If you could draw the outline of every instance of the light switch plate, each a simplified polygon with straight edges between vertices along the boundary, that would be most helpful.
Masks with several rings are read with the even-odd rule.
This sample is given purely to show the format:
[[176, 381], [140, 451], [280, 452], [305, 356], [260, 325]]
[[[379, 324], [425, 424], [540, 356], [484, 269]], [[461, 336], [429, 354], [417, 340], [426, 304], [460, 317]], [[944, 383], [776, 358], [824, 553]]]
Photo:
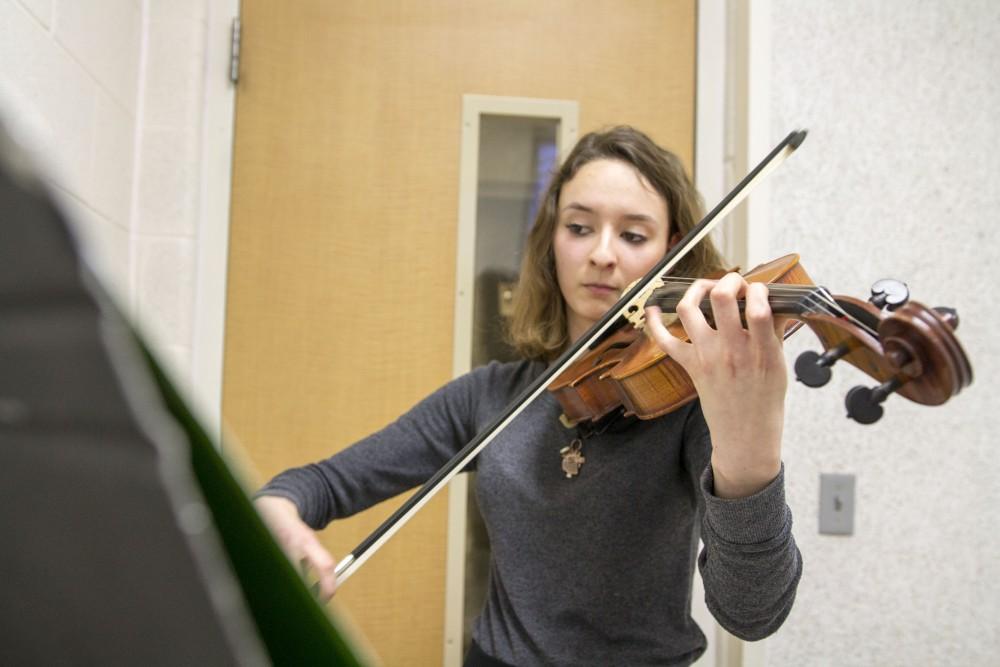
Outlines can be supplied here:
[[851, 474], [820, 474], [820, 483], [819, 530], [820, 534], [847, 535], [853, 534], [854, 526], [855, 498], [855, 476]]

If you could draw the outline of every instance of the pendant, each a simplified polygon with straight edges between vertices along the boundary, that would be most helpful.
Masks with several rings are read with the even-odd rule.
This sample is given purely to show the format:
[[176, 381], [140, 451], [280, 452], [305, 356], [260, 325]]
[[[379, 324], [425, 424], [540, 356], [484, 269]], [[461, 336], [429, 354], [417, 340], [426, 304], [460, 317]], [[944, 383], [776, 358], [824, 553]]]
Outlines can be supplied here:
[[562, 468], [567, 478], [571, 478], [579, 473], [579, 471], [586, 459], [581, 453], [582, 447], [582, 440], [578, 438], [572, 441], [568, 446], [564, 447], [559, 451], [562, 458]]

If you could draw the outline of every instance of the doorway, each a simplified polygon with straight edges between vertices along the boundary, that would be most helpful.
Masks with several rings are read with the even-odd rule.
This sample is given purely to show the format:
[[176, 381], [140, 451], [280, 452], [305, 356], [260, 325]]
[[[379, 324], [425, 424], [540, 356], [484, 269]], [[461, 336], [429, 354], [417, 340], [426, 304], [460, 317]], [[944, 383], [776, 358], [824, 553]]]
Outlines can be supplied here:
[[[324, 458], [391, 421], [453, 375], [457, 286], [459, 171], [463, 94], [573, 100], [579, 107], [579, 133], [613, 124], [636, 124], [691, 164], [694, 149], [696, 2], [538, 2], [473, 3], [445, 0], [418, 3], [304, 0], [290, 4], [242, 0], [242, 75], [237, 94], [223, 388], [223, 415], [264, 477], [296, 465]], [[386, 665], [444, 663], [448, 499], [438, 497], [339, 591], [335, 604], [351, 618]], [[337, 523], [321, 534], [326, 546], [337, 559], [350, 551], [399, 505], [399, 498]]]

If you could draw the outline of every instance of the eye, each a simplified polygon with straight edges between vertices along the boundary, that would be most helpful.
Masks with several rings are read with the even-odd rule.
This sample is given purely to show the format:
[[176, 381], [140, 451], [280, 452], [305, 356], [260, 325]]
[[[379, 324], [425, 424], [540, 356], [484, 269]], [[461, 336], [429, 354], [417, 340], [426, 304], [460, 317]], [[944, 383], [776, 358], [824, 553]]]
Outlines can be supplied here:
[[631, 244], [638, 245], [644, 243], [647, 239], [647, 237], [641, 234], [633, 232], [626, 231], [621, 233], [621, 238], [627, 242]]
[[583, 225], [576, 223], [569, 222], [565, 224], [566, 229], [574, 236], [583, 236], [589, 233], [589, 228]]

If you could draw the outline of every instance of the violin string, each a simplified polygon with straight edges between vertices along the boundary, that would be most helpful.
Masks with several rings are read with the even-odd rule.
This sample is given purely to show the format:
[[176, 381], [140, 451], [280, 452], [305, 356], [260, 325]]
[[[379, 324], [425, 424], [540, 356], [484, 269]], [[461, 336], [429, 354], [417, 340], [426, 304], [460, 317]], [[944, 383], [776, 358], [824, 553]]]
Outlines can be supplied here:
[[878, 339], [878, 334], [876, 330], [847, 311], [838, 304], [833, 296], [824, 288], [818, 288], [818, 293], [828, 304], [828, 311], [832, 311], [835, 316], [839, 315], [866, 332], [874, 338]]
[[[823, 311], [827, 311], [822, 300], [817, 300], [814, 296], [817, 292], [817, 288], [813, 286], [771, 285], [769, 289], [769, 302], [773, 305], [789, 306], [800, 304], [807, 306], [811, 303]], [[673, 287], [677, 285], [683, 285], [692, 283], [692, 279], [678, 279], [653, 292], [656, 301], [662, 305], [675, 306], [682, 296]], [[708, 305], [707, 301], [702, 304], [703, 308]], [[804, 312], [811, 312], [807, 308]]]
[[[817, 313], [845, 319], [876, 338], [877, 332], [842, 308], [825, 288], [817, 286], [785, 285], [775, 284], [769, 286], [769, 302], [772, 306], [793, 309], [797, 306], [802, 307], [800, 314]], [[683, 296], [670, 293], [676, 292], [678, 287], [692, 284], [695, 279], [687, 278], [670, 278], [666, 284], [653, 292], [656, 302], [663, 307], [673, 310]], [[701, 304], [703, 310], [709, 307], [710, 302], [706, 301]]]
[[[772, 307], [776, 306], [804, 314], [820, 312], [832, 315], [838, 314], [830, 308], [826, 299], [822, 298], [822, 294], [818, 288], [812, 287], [803, 288], [802, 287], [788, 288], [769, 289], [769, 302]], [[655, 300], [662, 306], [674, 309], [682, 297], [677, 295], [661, 296], [654, 292]], [[708, 308], [711, 303], [706, 299], [701, 305], [703, 309]]]

